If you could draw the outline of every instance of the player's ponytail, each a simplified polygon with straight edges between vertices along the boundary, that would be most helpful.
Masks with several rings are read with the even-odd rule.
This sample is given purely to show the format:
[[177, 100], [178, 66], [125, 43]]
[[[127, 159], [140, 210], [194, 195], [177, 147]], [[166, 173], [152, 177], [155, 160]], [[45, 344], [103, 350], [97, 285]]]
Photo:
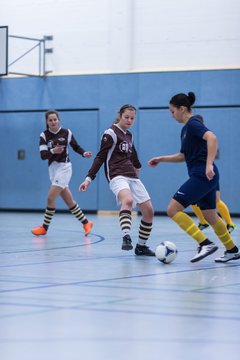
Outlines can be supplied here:
[[169, 103], [173, 105], [174, 106], [179, 108], [179, 107], [183, 106], [187, 107], [188, 111], [191, 111], [191, 108], [194, 103], [196, 98], [194, 93], [193, 92], [189, 92], [188, 95], [187, 95], [183, 93], [176, 94], [176, 95], [172, 97]]
[[188, 95], [189, 102], [191, 106], [195, 103], [195, 98], [196, 100], [195, 94], [193, 92], [189, 92]]

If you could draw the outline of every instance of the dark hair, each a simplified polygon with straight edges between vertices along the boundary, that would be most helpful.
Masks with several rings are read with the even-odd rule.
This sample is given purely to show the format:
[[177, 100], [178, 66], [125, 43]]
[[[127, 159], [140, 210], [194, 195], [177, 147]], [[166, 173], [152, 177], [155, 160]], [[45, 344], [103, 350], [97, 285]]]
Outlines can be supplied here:
[[187, 107], [188, 110], [191, 111], [191, 108], [194, 103], [196, 98], [194, 93], [193, 92], [189, 92], [188, 95], [184, 94], [185, 93], [180, 93], [172, 97], [169, 103], [173, 105], [174, 106], [179, 108], [179, 107], [183, 106]]
[[120, 119], [120, 118], [123, 114], [125, 111], [126, 110], [132, 110], [136, 112], [136, 110], [135, 106], [134, 106], [130, 104], [126, 104], [122, 106], [118, 111], [118, 115], [114, 123], [118, 123]]
[[53, 109], [51, 109], [46, 112], [45, 113], [45, 117], [47, 130], [49, 127], [47, 123], [48, 117], [48, 116], [52, 114], [55, 114], [60, 121], [59, 115], [57, 111]]

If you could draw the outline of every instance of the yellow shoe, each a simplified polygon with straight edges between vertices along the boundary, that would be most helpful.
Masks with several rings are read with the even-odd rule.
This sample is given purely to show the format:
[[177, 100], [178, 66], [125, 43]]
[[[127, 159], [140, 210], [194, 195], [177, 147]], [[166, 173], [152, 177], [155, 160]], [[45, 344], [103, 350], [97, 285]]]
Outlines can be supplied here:
[[32, 233], [37, 236], [44, 235], [48, 232], [47, 231], [43, 226], [37, 226], [36, 228], [32, 229]]
[[89, 235], [89, 233], [90, 233], [93, 226], [93, 222], [92, 221], [88, 221], [88, 223], [84, 224], [83, 225], [84, 230], [85, 232], [85, 236]]

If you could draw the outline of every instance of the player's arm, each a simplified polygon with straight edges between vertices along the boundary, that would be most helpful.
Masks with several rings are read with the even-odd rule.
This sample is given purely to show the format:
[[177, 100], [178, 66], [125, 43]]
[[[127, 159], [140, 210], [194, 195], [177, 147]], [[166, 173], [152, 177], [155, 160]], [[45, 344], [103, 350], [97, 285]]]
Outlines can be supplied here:
[[215, 174], [213, 167], [213, 163], [215, 159], [217, 152], [218, 146], [217, 142], [217, 138], [215, 134], [210, 131], [206, 131], [203, 136], [203, 138], [207, 143], [207, 153], [206, 172], [206, 178], [207, 176], [208, 180], [212, 180]]
[[97, 173], [106, 159], [108, 154], [109, 149], [112, 147], [113, 141], [112, 137], [108, 134], [104, 134], [103, 138], [102, 139], [100, 149], [93, 161], [92, 165], [89, 171], [88, 172], [87, 176], [83, 183], [81, 183], [79, 187], [79, 191], [86, 191], [91, 181], [95, 179]]
[[185, 161], [185, 157], [183, 153], [180, 152], [175, 154], [170, 155], [162, 156], [155, 157], [149, 160], [148, 163], [149, 166], [153, 167], [157, 166], [160, 162], [170, 162], [174, 163], [183, 162]]
[[139, 160], [137, 152], [135, 147], [133, 144], [132, 149], [132, 151], [131, 160], [135, 169], [137, 176], [139, 175], [140, 170], [142, 166], [140, 161]]
[[47, 145], [46, 138], [44, 133], [41, 133], [39, 143], [40, 156], [42, 160], [47, 160], [51, 158], [54, 154], [53, 149], [49, 149]]
[[70, 142], [69, 143], [71, 147], [72, 147], [74, 151], [82, 155], [83, 157], [88, 158], [92, 157], [92, 152], [90, 151], [86, 151], [79, 145], [74, 136], [71, 132], [70, 130], [69, 130], [71, 138]]
[[55, 155], [60, 154], [63, 152], [65, 147], [61, 145], [57, 144], [57, 145], [50, 149], [48, 147], [46, 144], [42, 144], [41, 146], [40, 144], [40, 155], [42, 160], [47, 160], [51, 158]]

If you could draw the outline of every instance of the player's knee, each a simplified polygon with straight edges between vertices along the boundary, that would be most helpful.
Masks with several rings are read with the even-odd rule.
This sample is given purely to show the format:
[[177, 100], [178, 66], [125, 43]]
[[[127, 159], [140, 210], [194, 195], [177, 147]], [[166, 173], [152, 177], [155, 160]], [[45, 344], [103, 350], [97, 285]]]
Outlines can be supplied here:
[[126, 198], [122, 201], [122, 203], [123, 205], [128, 208], [132, 208], [133, 204], [133, 199], [129, 197], [128, 197]]
[[149, 206], [148, 212], [148, 216], [153, 219], [154, 215], [154, 210], [152, 206], [150, 208]]
[[167, 215], [171, 218], [175, 215], [177, 211], [176, 210], [173, 206], [169, 205], [167, 208]]

